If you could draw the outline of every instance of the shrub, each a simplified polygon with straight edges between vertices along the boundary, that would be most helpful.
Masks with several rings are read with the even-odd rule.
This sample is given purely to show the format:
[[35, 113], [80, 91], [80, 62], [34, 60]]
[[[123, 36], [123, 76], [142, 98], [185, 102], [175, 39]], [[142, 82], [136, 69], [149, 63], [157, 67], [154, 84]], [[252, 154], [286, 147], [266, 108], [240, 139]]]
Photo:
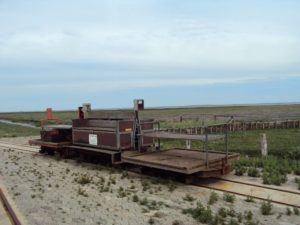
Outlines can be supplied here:
[[171, 193], [172, 192], [178, 187], [171, 181], [169, 181], [168, 184], [168, 189]]
[[74, 181], [82, 185], [84, 185], [92, 182], [93, 178], [87, 174], [82, 174], [82, 175], [74, 179]]
[[176, 220], [172, 222], [172, 225], [183, 225], [183, 222], [178, 220]]
[[227, 211], [227, 215], [231, 217], [235, 217], [236, 215], [236, 213], [234, 209], [232, 208], [233, 209], [228, 209]]
[[156, 201], [152, 200], [147, 206], [149, 210], [158, 210], [159, 209], [159, 205]]
[[132, 200], [134, 202], [138, 202], [139, 201], [139, 197], [137, 195], [133, 195]]
[[155, 222], [153, 218], [151, 218], [148, 220], [148, 224], [153, 225]]
[[238, 222], [241, 223], [242, 223], [243, 219], [243, 214], [242, 213], [238, 213], [237, 216]]
[[192, 202], [196, 199], [195, 198], [188, 194], [186, 194], [183, 198], [183, 200], [190, 202]]
[[259, 222], [257, 221], [255, 222], [251, 220], [249, 221], [247, 221], [243, 224], [246, 225], [259, 225]]
[[278, 170], [271, 168], [267, 168], [269, 169], [264, 169], [263, 176], [263, 183], [266, 184], [271, 184], [278, 185], [278, 186], [287, 181], [287, 177], [286, 174], [281, 174]]
[[234, 203], [235, 199], [235, 195], [227, 193], [224, 193], [223, 198], [223, 200], [227, 202]]
[[232, 218], [229, 222], [228, 225], [239, 225], [239, 222], [236, 220]]
[[121, 179], [127, 178], [128, 176], [128, 172], [127, 171], [123, 171], [121, 177]]
[[227, 210], [223, 207], [218, 210], [218, 215], [222, 217], [222, 218], [226, 218], [227, 216]]
[[88, 195], [85, 190], [84, 190], [79, 187], [77, 191], [78, 195], [81, 195], [85, 197], [88, 197]]
[[272, 210], [273, 206], [271, 203], [270, 199], [266, 200], [268, 201], [263, 201], [261, 205], [261, 209], [260, 207], [262, 215], [270, 215], [272, 214]]
[[296, 207], [294, 207], [293, 210], [295, 215], [299, 215], [299, 209]]
[[212, 225], [225, 224], [225, 219], [217, 215], [216, 215], [213, 220], [211, 224]]
[[123, 187], [119, 187], [118, 192], [117, 198], [118, 197], [119, 198], [123, 198], [127, 196], [127, 194], [126, 189], [125, 191]]
[[147, 205], [148, 203], [148, 199], [147, 198], [144, 198], [140, 201], [140, 205]]
[[212, 205], [218, 201], [218, 197], [219, 198], [217, 193], [215, 192], [211, 192], [208, 203], [210, 205]]
[[253, 215], [252, 211], [245, 211], [244, 214], [244, 218], [249, 221], [252, 220], [253, 216]]
[[251, 195], [247, 195], [246, 199], [244, 200], [247, 202], [251, 202], [251, 203], [255, 202], [254, 197]]
[[286, 209], [286, 215], [289, 216], [293, 213], [292, 212], [290, 208], [288, 206]]
[[144, 180], [141, 182], [143, 188], [143, 192], [144, 192], [150, 189], [151, 187], [149, 182]]
[[299, 184], [298, 185], [298, 189], [300, 190], [300, 179], [299, 178], [295, 178], [295, 183]]
[[294, 169], [294, 174], [296, 175], [300, 175], [300, 166], [299, 166], [295, 168]]
[[276, 218], [279, 219], [281, 218], [283, 214], [281, 213], [279, 213]]
[[212, 211], [208, 205], [205, 209], [201, 202], [198, 202], [196, 208], [186, 209], [182, 211], [184, 214], [188, 214], [192, 215], [193, 218], [199, 222], [204, 223], [212, 223], [214, 218], [213, 217]]
[[260, 173], [258, 169], [253, 167], [252, 167], [248, 169], [248, 176], [253, 177], [259, 177], [260, 175]]
[[243, 176], [244, 174], [247, 170], [245, 167], [238, 165], [236, 165], [235, 170], [235, 175], [239, 176]]

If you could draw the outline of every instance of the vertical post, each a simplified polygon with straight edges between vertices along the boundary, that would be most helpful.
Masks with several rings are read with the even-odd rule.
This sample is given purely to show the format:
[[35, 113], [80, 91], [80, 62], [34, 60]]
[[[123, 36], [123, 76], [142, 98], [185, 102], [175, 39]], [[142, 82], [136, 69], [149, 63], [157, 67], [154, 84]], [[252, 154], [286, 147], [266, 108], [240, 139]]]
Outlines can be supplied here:
[[[158, 138], [158, 150], [160, 150], [161, 146], [160, 138]], [[158, 131], [160, 131], [160, 122], [158, 120]]]
[[[187, 149], [191, 149], [191, 140], [186, 140], [186, 147]], [[190, 129], [185, 130], [187, 131], [187, 134], [191, 134], [192, 132], [192, 130]]]
[[140, 137], [141, 133], [140, 126], [139, 115], [138, 110], [135, 110], [135, 128], [134, 132], [135, 138], [135, 149], [139, 151], [140, 153], [141, 149], [140, 141], [141, 135]]
[[120, 125], [118, 121], [117, 124], [117, 133], [116, 137], [117, 147], [118, 150], [121, 150], [120, 137]]
[[186, 140], [186, 147], [187, 149], [191, 149], [191, 140]]
[[225, 130], [225, 143], [226, 157], [226, 163], [228, 163], [228, 125], [226, 125]]
[[53, 113], [52, 108], [47, 108], [47, 120], [53, 120]]
[[205, 129], [205, 144], [206, 158], [206, 167], [208, 168], [209, 165], [208, 160], [208, 136], [207, 129]]
[[265, 133], [262, 133], [261, 136], [261, 153], [263, 157], [266, 157], [268, 154], [267, 142], [267, 138]]

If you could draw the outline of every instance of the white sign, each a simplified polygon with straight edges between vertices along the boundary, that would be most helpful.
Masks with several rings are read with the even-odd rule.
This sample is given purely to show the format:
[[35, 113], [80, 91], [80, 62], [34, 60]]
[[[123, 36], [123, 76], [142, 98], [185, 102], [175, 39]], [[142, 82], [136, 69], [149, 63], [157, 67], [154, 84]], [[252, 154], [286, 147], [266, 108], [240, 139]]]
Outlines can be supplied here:
[[95, 134], [89, 134], [89, 144], [92, 145], [98, 145], [98, 136]]

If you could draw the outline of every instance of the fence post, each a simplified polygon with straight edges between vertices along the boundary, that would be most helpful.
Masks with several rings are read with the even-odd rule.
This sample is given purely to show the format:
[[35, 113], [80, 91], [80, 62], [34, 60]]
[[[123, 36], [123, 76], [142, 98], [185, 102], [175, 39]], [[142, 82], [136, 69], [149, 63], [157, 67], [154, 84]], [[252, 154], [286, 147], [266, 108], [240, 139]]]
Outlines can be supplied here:
[[209, 165], [208, 158], [208, 136], [207, 129], [205, 129], [205, 143], [204, 147], [205, 145], [206, 159], [206, 167], [207, 169]]
[[264, 133], [262, 133], [261, 136], [261, 153], [263, 157], [264, 155], [264, 157], [268, 155], [267, 142], [266, 134]]

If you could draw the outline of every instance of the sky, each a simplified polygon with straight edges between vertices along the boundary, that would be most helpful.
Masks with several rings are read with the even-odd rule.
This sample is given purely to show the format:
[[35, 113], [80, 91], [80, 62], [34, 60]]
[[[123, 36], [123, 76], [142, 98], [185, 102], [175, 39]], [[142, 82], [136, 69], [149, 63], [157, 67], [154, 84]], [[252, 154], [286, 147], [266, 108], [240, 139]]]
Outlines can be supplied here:
[[87, 0], [83, 1], [69, 0], [0, 0], [0, 99], [1, 103], [0, 112], [13, 111], [44, 111], [48, 106], [56, 110], [75, 109], [83, 103], [90, 102], [93, 108], [114, 108], [131, 107], [134, 98], [144, 98], [146, 107], [163, 106], [271, 103], [300, 102], [300, 1], [296, 0], [160, 0]]

